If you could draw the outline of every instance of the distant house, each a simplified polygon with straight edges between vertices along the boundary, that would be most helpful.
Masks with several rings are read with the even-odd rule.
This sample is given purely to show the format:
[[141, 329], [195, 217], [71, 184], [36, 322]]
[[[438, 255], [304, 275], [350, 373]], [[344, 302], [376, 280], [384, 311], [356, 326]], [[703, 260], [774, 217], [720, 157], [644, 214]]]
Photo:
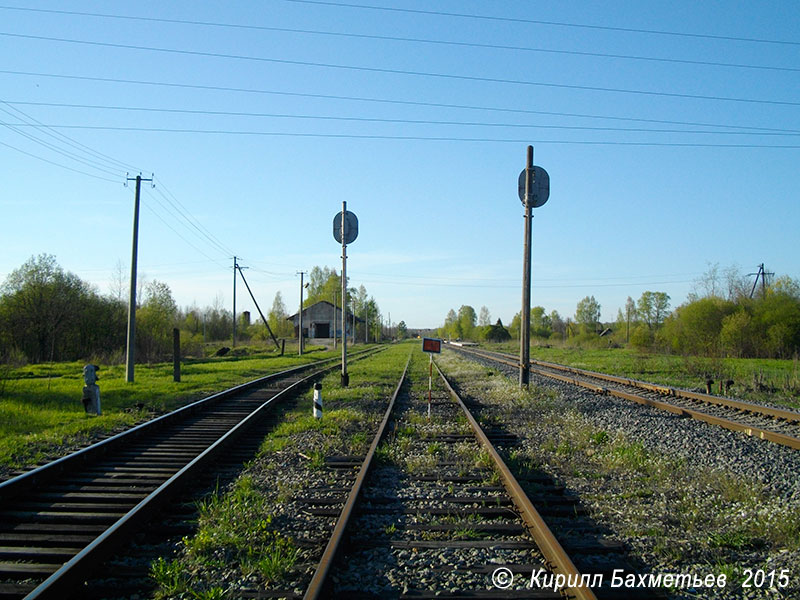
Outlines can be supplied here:
[[[305, 338], [331, 338], [340, 336], [342, 329], [342, 311], [340, 307], [336, 307], [328, 301], [320, 301], [303, 309], [302, 314], [303, 333]], [[349, 337], [353, 332], [353, 320], [355, 317], [355, 323], [364, 323], [363, 319], [354, 316], [352, 312], [347, 311], [347, 327], [346, 332]], [[299, 323], [299, 312], [287, 318], [294, 324], [295, 335], [297, 335]]]

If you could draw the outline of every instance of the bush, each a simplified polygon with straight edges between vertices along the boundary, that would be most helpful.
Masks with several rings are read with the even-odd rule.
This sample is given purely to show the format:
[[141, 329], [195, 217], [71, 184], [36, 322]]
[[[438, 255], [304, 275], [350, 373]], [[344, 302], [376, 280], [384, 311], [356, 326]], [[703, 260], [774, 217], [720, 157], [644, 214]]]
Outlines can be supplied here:
[[655, 341], [655, 337], [653, 332], [646, 324], [638, 324], [633, 330], [630, 335], [630, 344], [637, 349], [644, 350], [652, 349]]

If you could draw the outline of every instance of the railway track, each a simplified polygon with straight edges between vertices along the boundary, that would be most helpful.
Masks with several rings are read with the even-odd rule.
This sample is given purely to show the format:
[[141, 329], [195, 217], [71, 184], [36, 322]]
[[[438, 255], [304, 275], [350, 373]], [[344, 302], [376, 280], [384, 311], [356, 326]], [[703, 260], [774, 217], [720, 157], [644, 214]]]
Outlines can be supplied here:
[[[800, 449], [800, 412], [791, 411], [744, 402], [724, 397], [690, 391], [566, 366], [542, 361], [530, 360], [531, 372], [541, 376], [580, 386], [601, 394], [606, 394], [699, 420], [796, 449]], [[518, 358], [507, 354], [450, 345], [450, 348], [462, 353], [478, 357], [516, 368], [520, 366]]]
[[187, 485], [212, 471], [214, 460], [235, 458], [247, 449], [236, 442], [265, 418], [275, 404], [326, 371], [337, 368], [339, 364], [334, 359], [282, 371], [238, 386], [196, 402], [0, 484], [0, 598], [69, 598], [85, 579]]
[[[332, 488], [312, 488], [301, 499], [309, 514], [336, 520], [303, 598], [546, 598], [636, 598], [629, 589], [622, 597], [606, 586], [590, 589], [615, 569], [631, 572], [619, 544], [604, 543], [577, 522], [583, 508], [544, 474], [530, 471], [513, 474], [502, 458], [518, 441], [496, 424], [484, 429], [440, 372], [429, 405], [427, 391], [420, 388], [423, 378], [410, 372], [407, 365], [365, 457], [328, 457], [330, 469], [358, 468], [351, 486]], [[565, 549], [546, 525], [546, 519], [565, 520], [573, 534]], [[582, 575], [567, 550], [592, 571]]]

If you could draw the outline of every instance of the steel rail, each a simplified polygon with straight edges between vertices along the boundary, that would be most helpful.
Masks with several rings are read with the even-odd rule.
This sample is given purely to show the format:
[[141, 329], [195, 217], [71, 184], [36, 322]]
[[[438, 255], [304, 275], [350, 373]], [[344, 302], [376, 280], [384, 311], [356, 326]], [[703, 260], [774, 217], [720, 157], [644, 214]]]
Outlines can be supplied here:
[[290, 385], [265, 401], [165, 481], [42, 582], [24, 598], [32, 600], [68, 597], [74, 590], [74, 586], [93, 570], [159, 509], [175, 495], [184, 484], [190, 481], [237, 438], [247, 432], [273, 404], [326, 371], [337, 368], [336, 358], [293, 368], [248, 382], [196, 402], [89, 447], [12, 479], [3, 484], [4, 499], [14, 498], [20, 491], [15, 485], [25, 489], [80, 466], [89, 460], [99, 457], [146, 433], [157, 431], [165, 424], [174, 422], [209, 404], [280, 378], [284, 378], [329, 362], [334, 363], [316, 370]]
[[304, 596], [304, 600], [314, 600], [321, 598], [327, 584], [327, 579], [348, 525], [361, 492], [365, 480], [371, 467], [376, 450], [384, 435], [402, 385], [405, 380], [411, 358], [410, 354], [399, 382], [393, 394], [377, 432], [363, 461], [360, 470], [334, 528], [330, 538]]
[[764, 406], [723, 397], [662, 385], [654, 384], [635, 379], [612, 375], [543, 361], [531, 360], [531, 364], [553, 369], [565, 371], [638, 388], [659, 393], [659, 394], [690, 399], [747, 412], [759, 414], [782, 420], [800, 422], [800, 413], [777, 408]]
[[161, 506], [174, 496], [180, 486], [189, 481], [230, 443], [244, 433], [273, 401], [284, 396], [318, 374], [314, 373], [289, 386], [264, 403], [161, 485], [60, 568], [26, 596], [26, 600], [61, 598], [67, 597], [74, 586], [85, 574], [105, 558], [130, 533], [134, 532]]
[[[531, 535], [554, 570], [564, 575], [570, 581], [577, 581], [583, 583], [581, 574], [568, 555], [551, 531], [493, 445], [458, 394], [451, 385], [437, 364], [436, 368], [452, 398], [459, 404], [481, 444], [490, 454], [503, 485], [517, 508]], [[590, 588], [581, 586], [567, 588], [569, 596], [581, 600], [596, 600], [596, 596]]]
[[6, 501], [25, 491], [41, 484], [42, 482], [66, 472], [80, 464], [97, 458], [141, 435], [146, 435], [157, 429], [181, 420], [198, 411], [227, 398], [250, 389], [259, 387], [273, 380], [284, 378], [339, 359], [335, 357], [330, 359], [305, 364], [252, 380], [193, 402], [168, 413], [147, 421], [117, 434], [0, 483], [0, 501]]
[[[734, 431], [742, 432], [752, 437], [756, 437], [795, 449], [800, 449], [800, 438], [716, 416], [700, 411], [597, 385], [575, 378], [534, 368], [532, 372], [542, 376], [587, 388], [597, 393], [610, 395], [684, 416]], [[579, 376], [590, 377], [659, 393], [662, 395], [699, 401], [748, 413], [794, 422], [800, 421], [800, 413], [767, 407], [680, 389], [643, 382], [636, 380], [539, 361], [531, 360], [531, 364], [566, 372]], [[495, 353], [459, 348], [462, 352], [474, 354], [511, 366], [518, 367], [517, 363], [501, 358]]]

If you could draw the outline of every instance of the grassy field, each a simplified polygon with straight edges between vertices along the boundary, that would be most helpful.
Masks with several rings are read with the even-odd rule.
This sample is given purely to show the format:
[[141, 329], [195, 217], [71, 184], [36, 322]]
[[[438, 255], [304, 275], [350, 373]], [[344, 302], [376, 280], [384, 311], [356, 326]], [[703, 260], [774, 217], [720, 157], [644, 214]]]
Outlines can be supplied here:
[[[546, 361], [698, 391], [705, 391], [705, 382], [708, 375], [714, 380], [713, 392], [718, 393], [719, 381], [734, 380], [729, 395], [754, 402], [769, 402], [800, 409], [800, 360], [754, 359], [688, 357], [640, 352], [632, 349], [619, 348], [599, 349], [574, 348], [565, 346], [544, 346], [532, 345], [530, 355], [532, 359]], [[519, 354], [519, 343], [508, 342], [500, 344], [480, 344], [486, 349]]]
[[99, 435], [120, 430], [148, 418], [241, 383], [295, 366], [341, 355], [339, 351], [326, 351], [321, 348], [307, 348], [302, 357], [290, 352], [282, 357], [260, 349], [239, 349], [248, 353], [243, 355], [187, 360], [182, 364], [181, 383], [173, 382], [172, 363], [136, 366], [134, 383], [125, 382], [125, 365], [100, 365], [98, 384], [101, 392], [102, 417], [90, 416], [85, 413], [81, 402], [83, 383], [82, 371], [84, 362], [31, 365], [19, 368], [0, 367], [0, 475], [12, 468], [27, 466], [64, 454], [66, 450], [88, 443]]

